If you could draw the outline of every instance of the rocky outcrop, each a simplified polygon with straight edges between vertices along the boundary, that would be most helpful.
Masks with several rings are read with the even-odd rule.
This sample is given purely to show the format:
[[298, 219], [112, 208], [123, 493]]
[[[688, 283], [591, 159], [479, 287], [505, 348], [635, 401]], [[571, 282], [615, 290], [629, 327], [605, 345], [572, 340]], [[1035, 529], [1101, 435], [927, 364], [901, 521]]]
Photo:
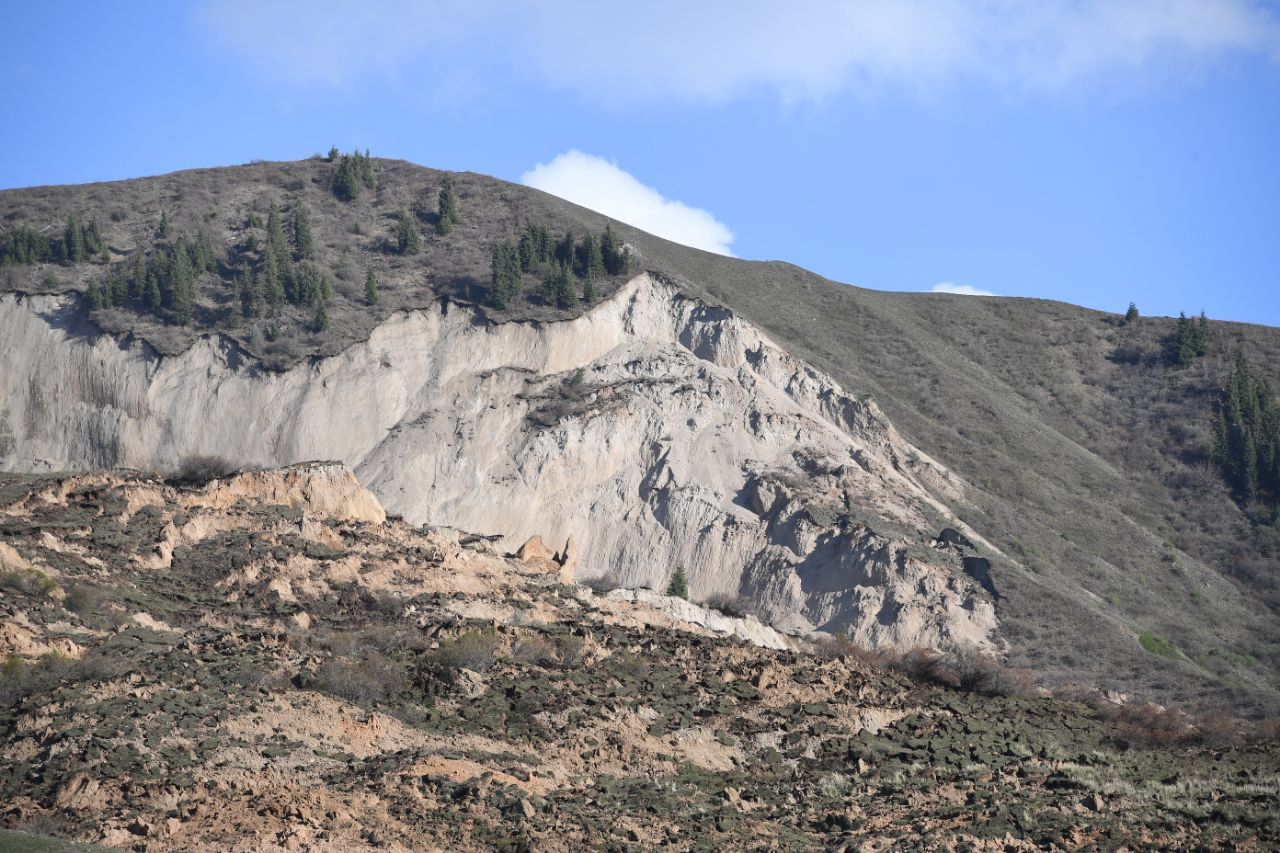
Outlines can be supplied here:
[[100, 335], [70, 303], [55, 297], [0, 296], [0, 339], [5, 340], [6, 369], [0, 376], [0, 465], [9, 471], [111, 467], [170, 468], [192, 454], [219, 455], [239, 465], [269, 467], [311, 459], [335, 459], [351, 467], [388, 510], [407, 519], [500, 536], [508, 551], [537, 535], [554, 544], [574, 541], [573, 571], [580, 580], [609, 576], [624, 588], [662, 588], [676, 564], [687, 566], [692, 598], [749, 595], [763, 618], [784, 631], [841, 630], [868, 644], [992, 646], [996, 615], [991, 597], [960, 570], [957, 556], [927, 547], [939, 530], [950, 527], [986, 547], [946, 509], [961, 487], [957, 479], [901, 438], [872, 401], [851, 397], [830, 379], [788, 355], [742, 318], [682, 297], [671, 285], [645, 274], [578, 319], [551, 323], [488, 323], [471, 310], [445, 302], [389, 318], [367, 340], [337, 355], [277, 373], [263, 370], [227, 340], [206, 337], [180, 356], [161, 358], [143, 342]]

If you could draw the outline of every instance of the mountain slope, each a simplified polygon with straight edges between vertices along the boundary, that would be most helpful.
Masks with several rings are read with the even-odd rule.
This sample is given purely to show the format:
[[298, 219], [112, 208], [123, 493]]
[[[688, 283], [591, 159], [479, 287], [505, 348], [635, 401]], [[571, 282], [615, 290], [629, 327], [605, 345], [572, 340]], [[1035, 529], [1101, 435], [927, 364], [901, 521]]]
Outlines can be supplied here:
[[[1208, 401], [1234, 348], [1241, 347], [1275, 385], [1280, 363], [1280, 336], [1273, 329], [1215, 322], [1212, 354], [1189, 368], [1170, 367], [1159, 357], [1172, 323], [1157, 318], [1122, 327], [1113, 316], [1043, 301], [880, 293], [835, 284], [785, 264], [745, 262], [701, 253], [615, 224], [642, 267], [667, 278], [684, 294], [710, 306], [722, 305], [760, 329], [785, 352], [827, 373], [851, 395], [869, 394], [908, 441], [961, 478], [967, 486], [948, 506], [1008, 558], [992, 554], [989, 573], [1011, 659], [1055, 680], [1091, 679], [1183, 703], [1211, 698], [1273, 709], [1278, 686], [1274, 532], [1251, 522], [1199, 463], [1207, 441]], [[299, 200], [310, 208], [319, 249], [316, 263], [334, 277], [333, 328], [324, 334], [305, 332], [306, 315], [284, 311], [284, 323], [298, 329], [269, 342], [235, 314], [230, 270], [203, 281], [196, 324], [189, 330], [157, 323], [120, 309], [94, 312], [94, 325], [143, 337], [164, 353], [182, 353], [201, 329], [217, 329], [238, 341], [237, 348], [282, 367], [305, 355], [341, 352], [396, 311], [439, 301], [465, 305], [484, 297], [491, 242], [515, 236], [527, 221], [543, 222], [556, 232], [603, 228], [603, 218], [536, 191], [473, 175], [454, 175], [462, 202], [463, 221], [449, 238], [427, 235], [421, 256], [401, 257], [384, 249], [396, 212], [432, 198], [443, 176], [408, 164], [377, 160], [378, 189], [353, 203], [339, 203], [327, 190], [332, 164], [310, 161], [201, 171], [115, 184], [0, 193], [0, 215], [9, 223], [28, 222], [55, 230], [71, 208], [99, 219], [118, 264], [136, 247], [149, 245], [162, 208], [176, 229], [210, 228], [222, 246], [239, 245], [251, 209], [264, 214], [273, 200], [287, 212]], [[81, 266], [5, 267], [4, 286], [18, 292], [85, 288], [102, 270]], [[478, 308], [491, 322], [557, 320], [579, 314], [541, 303], [530, 285], [531, 299], [507, 311]], [[359, 304], [361, 270], [379, 269], [385, 298], [374, 308]], [[1173, 659], [1148, 652], [1138, 642], [1141, 634], [1173, 641]], [[617, 293], [625, 278], [600, 284], [606, 297]], [[53, 323], [81, 329], [75, 312]]]

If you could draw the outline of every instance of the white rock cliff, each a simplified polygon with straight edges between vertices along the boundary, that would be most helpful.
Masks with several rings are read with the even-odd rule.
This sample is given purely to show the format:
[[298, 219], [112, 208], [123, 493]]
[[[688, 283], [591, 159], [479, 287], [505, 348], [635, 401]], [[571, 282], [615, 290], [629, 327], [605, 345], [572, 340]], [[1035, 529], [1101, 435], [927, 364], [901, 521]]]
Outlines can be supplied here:
[[924, 548], [945, 525], [964, 529], [945, 507], [960, 489], [960, 481], [901, 438], [873, 402], [853, 398], [827, 377], [788, 355], [734, 314], [687, 299], [666, 283], [644, 274], [579, 318], [555, 323], [488, 323], [471, 309], [444, 302], [390, 317], [362, 344], [279, 373], [264, 370], [226, 339], [208, 336], [179, 356], [161, 357], [144, 342], [100, 334], [72, 299], [0, 294], [0, 468], [13, 471], [172, 468], [190, 454], [214, 454], [242, 466], [274, 467], [319, 458], [348, 464], [391, 514], [501, 537], [512, 550], [534, 534], [552, 543], [575, 542], [578, 579], [612, 576], [621, 586], [663, 588], [676, 564], [687, 566], [692, 599], [746, 596], [766, 621], [787, 631], [836, 630], [866, 644], [997, 647], [995, 605], [944, 550]]

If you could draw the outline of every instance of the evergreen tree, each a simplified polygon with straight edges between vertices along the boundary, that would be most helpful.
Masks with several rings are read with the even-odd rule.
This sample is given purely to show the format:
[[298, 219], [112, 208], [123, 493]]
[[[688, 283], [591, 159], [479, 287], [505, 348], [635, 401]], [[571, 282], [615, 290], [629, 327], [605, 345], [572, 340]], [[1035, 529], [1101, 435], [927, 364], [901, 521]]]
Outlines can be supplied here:
[[684, 567], [678, 564], [671, 578], [666, 591], [667, 595], [681, 598], [687, 600], [689, 596], [688, 583], [688, 579]]
[[86, 254], [83, 230], [77, 213], [73, 211], [69, 216], [64, 231], [63, 254], [65, 260], [71, 263], [76, 263], [82, 261]]
[[603, 275], [605, 270], [600, 244], [591, 233], [584, 236], [576, 251], [579, 268], [583, 277], [589, 281]]
[[521, 292], [521, 273], [518, 249], [509, 241], [502, 241], [494, 246], [491, 255], [491, 286], [489, 300], [492, 306], [499, 309], [505, 308], [517, 301]]
[[306, 206], [299, 202], [294, 204], [293, 215], [293, 238], [295, 253], [299, 259], [312, 259], [314, 255], [314, 245], [309, 214]]
[[575, 243], [575, 239], [571, 230], [568, 230], [562, 239], [555, 244], [553, 257], [558, 264], [565, 267], [571, 267], [574, 261]]
[[364, 297], [367, 304], [371, 306], [378, 304], [380, 297], [378, 280], [372, 268], [367, 271], [365, 286]]
[[326, 301], [322, 300], [318, 302], [313, 320], [313, 327], [314, 331], [319, 332], [327, 331], [330, 327], [330, 319]]
[[1139, 317], [1139, 312], [1135, 303], [1131, 301], [1127, 310], [1124, 316], [1124, 320], [1126, 324], [1130, 324], [1136, 321]]
[[28, 226], [24, 225], [6, 235], [0, 246], [0, 263], [15, 263], [22, 264], [46, 262], [54, 256], [54, 241], [42, 235]]
[[196, 242], [192, 245], [193, 257], [193, 266], [198, 271], [210, 272], [217, 270], [217, 259], [211, 239], [207, 231], [202, 226], [198, 232]]
[[612, 229], [611, 224], [607, 224], [601, 239], [601, 253], [603, 265], [608, 275], [613, 276], [622, 275], [628, 272], [630, 258], [627, 250], [621, 245]]
[[583, 301], [589, 304], [595, 301], [597, 295], [594, 284], [594, 280], [592, 278], [588, 278], [584, 281], [583, 288]]
[[518, 246], [518, 251], [520, 263], [520, 267], [523, 272], [532, 272], [536, 262], [536, 238], [532, 232], [533, 226], [529, 225], [521, 236]]
[[270, 207], [266, 226], [267, 234], [267, 250], [276, 254], [277, 261], [283, 263], [287, 258], [287, 248], [285, 234], [279, 210], [273, 201]]
[[542, 287], [542, 293], [546, 299], [561, 308], [569, 308], [575, 306], [578, 301], [575, 280], [568, 267], [556, 264], [544, 277]]
[[163, 299], [157, 276], [154, 271], [148, 270], [142, 289], [142, 297], [145, 305], [152, 314], [158, 317], [161, 311]]
[[147, 262], [143, 251], [140, 247], [134, 250], [130, 263], [131, 267], [129, 278], [129, 297], [137, 299], [143, 298], [147, 276]]
[[445, 175], [438, 197], [438, 207], [437, 230], [440, 235], [448, 235], [459, 220], [459, 212], [458, 201], [451, 176]]
[[245, 318], [250, 319], [261, 316], [262, 310], [262, 302], [258, 279], [252, 271], [246, 269], [241, 271], [239, 279], [239, 294], [242, 314]]
[[164, 239], [169, 236], [170, 226], [170, 222], [167, 210], [162, 210], [161, 217], [157, 230], [157, 235], [160, 239]]
[[343, 155], [340, 159], [333, 181], [333, 192], [341, 201], [351, 201], [357, 199], [363, 187], [357, 166], [350, 157]]
[[328, 162], [336, 162], [338, 159], [340, 154], [339, 149], [334, 145], [329, 151], [327, 157]]
[[82, 230], [82, 238], [84, 246], [85, 257], [90, 257], [103, 254], [106, 250], [106, 246], [97, 223], [96, 218], [91, 218], [88, 225]]
[[278, 259], [269, 246], [264, 258], [260, 281], [264, 300], [272, 307], [278, 307], [285, 302], [285, 293], [282, 270]]
[[408, 210], [401, 210], [399, 214], [396, 229], [397, 244], [399, 253], [403, 255], [415, 255], [421, 250], [421, 241]]
[[371, 159], [367, 152], [363, 155], [357, 150], [351, 155], [341, 155], [338, 159], [338, 165], [332, 181], [332, 190], [339, 199], [345, 201], [355, 200], [365, 188], [373, 189], [376, 182]]
[[1280, 408], [1270, 387], [1263, 378], [1252, 374], [1243, 353], [1238, 353], [1230, 376], [1219, 401], [1211, 448], [1211, 455], [1227, 482], [1243, 502], [1262, 500], [1275, 504], [1280, 503]]
[[1175, 364], [1184, 365], [1191, 363], [1194, 359], [1207, 354], [1210, 334], [1207, 318], [1202, 312], [1197, 320], [1190, 320], [1183, 311], [1179, 317], [1171, 345], [1172, 359]]

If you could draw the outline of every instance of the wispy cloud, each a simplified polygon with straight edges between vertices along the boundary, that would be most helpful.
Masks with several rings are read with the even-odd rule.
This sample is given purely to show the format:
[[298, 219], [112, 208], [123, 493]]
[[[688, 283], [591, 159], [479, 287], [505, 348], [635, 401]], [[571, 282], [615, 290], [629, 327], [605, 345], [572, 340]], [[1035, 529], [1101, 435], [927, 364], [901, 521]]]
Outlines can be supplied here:
[[659, 191], [646, 185], [611, 161], [571, 149], [545, 164], [538, 164], [520, 177], [522, 183], [545, 191], [672, 241], [724, 255], [732, 255], [731, 248], [734, 236], [730, 229], [707, 211], [665, 198]]
[[994, 296], [998, 295], [993, 292], [981, 289], [965, 284], [959, 284], [952, 282], [941, 282], [934, 285], [929, 292], [936, 293], [944, 293], [975, 296]]
[[1083, 81], [1111, 81], [1149, 72], [1174, 71], [1231, 55], [1259, 55], [1280, 61], [1280, 19], [1269, 0], [860, 0], [799, 0], [783, 5], [771, 0], [659, 0], [631, 7], [573, 0], [545, 4], [513, 0], [467, 5], [434, 0], [336, 0], [321, 7], [301, 0], [207, 0], [201, 17], [218, 39], [278, 79], [298, 83], [343, 84], [364, 73], [395, 70], [408, 60], [447, 55], [451, 64], [471, 64], [473, 73], [534, 70], [545, 82], [603, 99], [663, 98], [685, 100], [724, 100], [765, 90], [786, 99], [819, 99], [844, 91], [872, 91], [888, 86], [923, 88], [970, 77], [1017, 89], [1052, 91]]

